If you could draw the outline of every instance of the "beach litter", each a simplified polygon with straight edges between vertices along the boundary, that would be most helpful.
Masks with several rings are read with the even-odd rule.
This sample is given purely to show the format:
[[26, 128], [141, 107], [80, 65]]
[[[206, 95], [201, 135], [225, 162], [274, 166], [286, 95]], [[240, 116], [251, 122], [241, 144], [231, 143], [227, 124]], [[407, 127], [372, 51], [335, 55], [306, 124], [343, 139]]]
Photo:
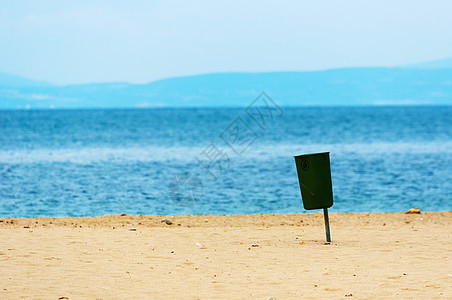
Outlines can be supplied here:
[[198, 242], [196, 242], [196, 245], [200, 247], [200, 249], [207, 249], [207, 247], [206, 246], [201, 244]]
[[420, 214], [421, 212], [419, 208], [415, 207], [416, 208], [412, 208], [407, 211], [406, 214]]
[[161, 222], [166, 223], [168, 225], [172, 225], [172, 222], [170, 220], [164, 219], [166, 220], [162, 220]]

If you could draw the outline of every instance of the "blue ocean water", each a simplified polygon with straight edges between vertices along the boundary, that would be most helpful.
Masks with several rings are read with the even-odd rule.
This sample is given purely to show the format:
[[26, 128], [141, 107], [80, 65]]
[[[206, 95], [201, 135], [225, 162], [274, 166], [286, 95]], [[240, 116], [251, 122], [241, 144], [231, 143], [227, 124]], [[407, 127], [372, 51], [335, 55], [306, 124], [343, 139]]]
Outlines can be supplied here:
[[[294, 213], [305, 212], [303, 208], [293, 155], [330, 151], [334, 199], [333, 212], [381, 212], [404, 211], [416, 206], [425, 211], [452, 210], [452, 107], [376, 107], [286, 108], [271, 117], [253, 119], [242, 109], [185, 109], [0, 111], [0, 217], [69, 216], [87, 216], [119, 213], [142, 214], [203, 214]], [[187, 172], [199, 179], [203, 189], [198, 188], [193, 205], [185, 206], [171, 198], [168, 190], [176, 175]]]

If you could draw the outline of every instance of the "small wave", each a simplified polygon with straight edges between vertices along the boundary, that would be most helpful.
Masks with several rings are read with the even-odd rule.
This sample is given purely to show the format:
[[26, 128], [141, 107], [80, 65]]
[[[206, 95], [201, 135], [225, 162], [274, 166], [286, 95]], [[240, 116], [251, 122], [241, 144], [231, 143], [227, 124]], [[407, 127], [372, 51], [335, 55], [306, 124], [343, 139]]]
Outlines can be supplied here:
[[[66, 162], [80, 164], [99, 162], [121, 162], [128, 161], [151, 162], [169, 162], [185, 160], [189, 162], [200, 156], [206, 148], [183, 146], [179, 147], [149, 146], [147, 147], [127, 147], [123, 148], [93, 147], [53, 149], [13, 150], [0, 150], [0, 163], [12, 164], [48, 162]], [[427, 143], [391, 143], [327, 144], [282, 144], [276, 145], [260, 144], [252, 145], [242, 153], [241, 157], [245, 159], [264, 159], [280, 157], [290, 157], [301, 154], [323, 152], [331, 152], [332, 156], [351, 155], [377, 155], [400, 154], [437, 154], [441, 153], [452, 154], [452, 141], [440, 142], [435, 141]], [[219, 149], [233, 158], [237, 156], [229, 147], [220, 147]]]
[[133, 161], [140, 161], [144, 162], [153, 161], [162, 161], [181, 160], [192, 154], [195, 155], [197, 151], [203, 151], [193, 147], [139, 147], [129, 148], [83, 147], [85, 148], [45, 149], [23, 150], [16, 150], [0, 151], [0, 163], [28, 163], [51, 162], [66, 162], [80, 164], [84, 164], [96, 162], [110, 162]]

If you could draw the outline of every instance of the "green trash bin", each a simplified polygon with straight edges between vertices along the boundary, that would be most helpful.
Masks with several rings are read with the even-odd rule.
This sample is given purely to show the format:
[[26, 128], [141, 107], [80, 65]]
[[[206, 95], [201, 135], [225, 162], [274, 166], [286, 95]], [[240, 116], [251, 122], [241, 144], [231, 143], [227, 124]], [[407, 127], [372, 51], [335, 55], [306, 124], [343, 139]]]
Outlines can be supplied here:
[[329, 223], [328, 210], [333, 204], [333, 197], [329, 152], [323, 153], [318, 153], [295, 156], [296, 167], [301, 191], [303, 205], [306, 210], [323, 209], [324, 213], [324, 217], [327, 243], [331, 243], [331, 239]]
[[301, 191], [303, 205], [306, 210], [328, 208], [333, 205], [333, 197], [330, 165], [329, 152], [322, 153], [318, 153], [295, 156], [296, 167]]

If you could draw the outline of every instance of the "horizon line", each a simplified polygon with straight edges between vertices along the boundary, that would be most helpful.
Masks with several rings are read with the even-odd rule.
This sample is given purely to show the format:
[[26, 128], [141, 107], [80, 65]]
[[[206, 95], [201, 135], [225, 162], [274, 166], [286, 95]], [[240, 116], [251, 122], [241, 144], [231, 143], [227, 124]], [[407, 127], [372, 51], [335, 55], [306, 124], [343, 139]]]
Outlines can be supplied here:
[[394, 66], [357, 66], [343, 67], [323, 68], [307, 70], [262, 71], [224, 71], [200, 73], [185, 75], [179, 75], [168, 77], [164, 77], [157, 79], [140, 83], [135, 83], [127, 81], [97, 81], [81, 83], [74, 83], [60, 84], [45, 80], [39, 79], [34, 79], [29, 77], [1, 71], [0, 74], [3, 74], [37, 82], [37, 83], [48, 84], [58, 87], [85, 85], [119, 84], [136, 85], [146, 85], [157, 82], [166, 80], [190, 77], [195, 77], [212, 75], [231, 74], [263, 74], [286, 73], [310, 73], [340, 70], [355, 69], [412, 69], [431, 70], [452, 69], [452, 66], [438, 67], [434, 68], [430, 67], [422, 67], [422, 65], [435, 62], [451, 60], [452, 62], [452, 57], [446, 57], [446, 58], [424, 61], [410, 64]]

